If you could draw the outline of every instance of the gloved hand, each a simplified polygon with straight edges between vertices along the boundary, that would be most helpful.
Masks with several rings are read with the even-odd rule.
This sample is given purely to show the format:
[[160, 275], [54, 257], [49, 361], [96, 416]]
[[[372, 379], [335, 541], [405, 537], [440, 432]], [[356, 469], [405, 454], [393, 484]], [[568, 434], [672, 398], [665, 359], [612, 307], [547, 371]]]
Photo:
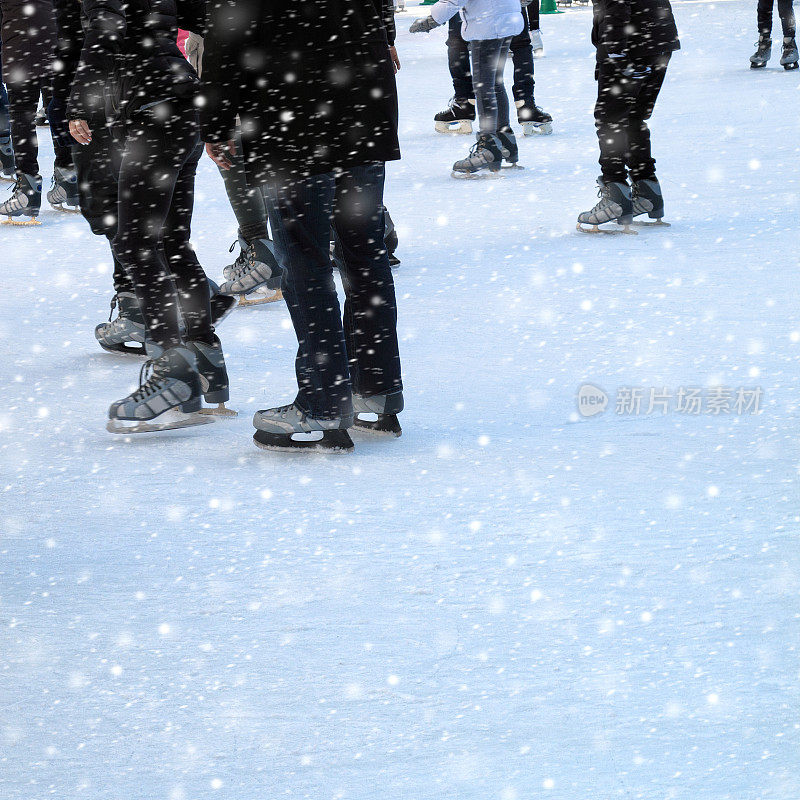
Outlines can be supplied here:
[[410, 28], [410, 33], [424, 32], [428, 32], [440, 26], [431, 16], [427, 16], [429, 17], [416, 19]]
[[53, 139], [58, 145], [69, 149], [75, 142], [70, 134], [68, 123], [66, 117], [66, 101], [52, 97], [48, 105], [47, 114]]

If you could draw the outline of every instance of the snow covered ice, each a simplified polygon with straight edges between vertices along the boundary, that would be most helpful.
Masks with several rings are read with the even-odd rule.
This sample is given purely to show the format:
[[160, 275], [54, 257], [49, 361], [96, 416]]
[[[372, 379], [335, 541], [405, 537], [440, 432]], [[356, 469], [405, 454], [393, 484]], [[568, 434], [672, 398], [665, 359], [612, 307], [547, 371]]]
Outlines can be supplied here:
[[[104, 432], [107, 405], [131, 389], [136, 363], [100, 351], [92, 332], [108, 313], [112, 269], [106, 241], [93, 237], [84, 221], [43, 209], [41, 228], [0, 231], [0, 334], [3, 378], [0, 543], [0, 796], [5, 800], [170, 800], [270, 798], [442, 800], [797, 800], [800, 796], [798, 377], [797, 225], [800, 214], [800, 82], [776, 63], [751, 73], [754, 2], [674, 2], [683, 49], [675, 54], [651, 127], [671, 229], [641, 231], [638, 237], [587, 237], [573, 231], [577, 213], [593, 204], [597, 149], [591, 115], [594, 90], [589, 8], [542, 18], [548, 57], [536, 62], [536, 100], [554, 116], [554, 136], [519, 139], [524, 171], [501, 180], [464, 185], [448, 177], [468, 138], [435, 135], [432, 118], [451, 95], [443, 30], [412, 38], [406, 31], [420, 8], [399, 17], [402, 162], [388, 165], [387, 201], [400, 235], [398, 291], [406, 402], [403, 438], [386, 442], [359, 436], [351, 457], [288, 457], [255, 450], [250, 414], [293, 395], [295, 338], [283, 303], [235, 311], [221, 327], [238, 419], [188, 431], [120, 440]], [[613, 400], [620, 387], [718, 387], [761, 387], [760, 414], [616, 414]], [[211, 277], [219, 279], [237, 229], [215, 166], [202, 160], [192, 238]], [[603, 388], [612, 399], [605, 412], [584, 420], [577, 412], [576, 394], [584, 383]], [[53, 149], [41, 134], [45, 182]]]

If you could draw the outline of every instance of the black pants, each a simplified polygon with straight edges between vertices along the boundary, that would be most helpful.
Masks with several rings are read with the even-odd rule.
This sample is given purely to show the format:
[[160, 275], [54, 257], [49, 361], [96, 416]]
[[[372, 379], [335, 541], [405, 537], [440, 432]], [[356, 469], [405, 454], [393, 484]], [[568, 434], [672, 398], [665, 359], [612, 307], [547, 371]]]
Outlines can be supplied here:
[[612, 182], [626, 182], [629, 172], [632, 180], [655, 177], [655, 161], [651, 155], [650, 133], [647, 123], [651, 116], [665, 77], [670, 58], [669, 54], [659, 57], [658, 62], [650, 65], [651, 69], [647, 76], [639, 80], [621, 78], [618, 72], [612, 70], [604, 63], [598, 64], [598, 96], [594, 113], [600, 149], [600, 163], [603, 179]]
[[[150, 109], [137, 112], [127, 125], [119, 175], [118, 228], [112, 244], [114, 253], [126, 270], [141, 306], [149, 339], [166, 349], [180, 345], [184, 339], [213, 342], [208, 282], [190, 243], [196, 169], [202, 152], [197, 114], [190, 99], [160, 104]], [[179, 322], [181, 311], [186, 330], [185, 337], [180, 334]]]
[[[475, 99], [472, 78], [469, 44], [461, 37], [461, 18], [457, 15], [449, 21], [447, 45], [448, 49], [448, 63], [456, 97], [462, 99]], [[514, 80], [512, 89], [514, 100], [534, 100], [534, 60], [531, 42], [529, 21], [526, 8], [521, 9], [525, 24], [521, 33], [512, 38], [510, 49], [514, 70]]]
[[[33, 175], [39, 174], [38, 151], [38, 142], [35, 119], [42, 87], [38, 81], [23, 81], [25, 82], [7, 84], [11, 127], [11, 135], [15, 153], [17, 172]], [[63, 167], [70, 166], [72, 162], [71, 149], [54, 144], [56, 165]]]
[[[782, 25], [783, 37], [794, 37], [796, 30], [795, 16], [793, 10], [793, 0], [777, 0], [778, 10]], [[759, 34], [770, 37], [772, 29], [774, 0], [758, 0], [757, 11], [758, 26]]]
[[[75, 143], [72, 149], [72, 157], [77, 173], [81, 213], [88, 223], [93, 233], [98, 236], [105, 236], [111, 245], [117, 232], [118, 181], [121, 155], [120, 149], [106, 124], [105, 119], [88, 120], [93, 140], [86, 146]], [[114, 286], [116, 292], [134, 292], [133, 285], [119, 260], [114, 256]]]

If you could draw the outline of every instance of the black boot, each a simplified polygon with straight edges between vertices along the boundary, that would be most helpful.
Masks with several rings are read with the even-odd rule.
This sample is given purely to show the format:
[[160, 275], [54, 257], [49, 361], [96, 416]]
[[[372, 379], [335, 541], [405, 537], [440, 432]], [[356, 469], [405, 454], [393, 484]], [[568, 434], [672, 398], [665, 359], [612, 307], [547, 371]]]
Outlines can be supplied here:
[[197, 370], [200, 376], [200, 383], [205, 401], [210, 404], [219, 404], [217, 409], [203, 409], [204, 413], [212, 413], [223, 416], [236, 416], [236, 412], [228, 409], [224, 405], [229, 399], [229, 383], [224, 356], [219, 338], [215, 336], [213, 345], [200, 341], [188, 341], [185, 346], [195, 354]]

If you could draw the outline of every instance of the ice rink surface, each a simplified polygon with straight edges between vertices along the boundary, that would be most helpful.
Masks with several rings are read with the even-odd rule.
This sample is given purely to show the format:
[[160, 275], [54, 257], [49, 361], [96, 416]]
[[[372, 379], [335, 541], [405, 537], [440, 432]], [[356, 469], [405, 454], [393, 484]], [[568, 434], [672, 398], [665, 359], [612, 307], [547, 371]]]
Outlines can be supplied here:
[[[292, 400], [295, 339], [283, 305], [238, 310], [220, 328], [231, 375], [237, 421], [127, 441], [104, 431], [107, 406], [135, 387], [139, 363], [100, 352], [92, 329], [106, 318], [111, 291], [109, 251], [80, 218], [45, 211], [38, 229], [0, 228], [0, 344], [2, 351], [0, 570], [0, 796], [5, 800], [242, 800], [286, 798], [320, 800], [795, 800], [800, 797], [800, 570], [798, 480], [800, 322], [797, 249], [800, 208], [800, 74], [747, 68], [756, 36], [754, 2], [675, 2], [683, 49], [674, 58], [651, 128], [671, 229], [642, 231], [638, 237], [585, 236], [574, 232], [576, 214], [594, 205], [597, 150], [591, 113], [595, 91], [589, 8], [542, 18], [547, 58], [536, 63], [536, 101], [555, 117], [555, 135], [520, 140], [524, 171], [497, 181], [454, 182], [448, 171], [470, 140], [433, 134], [432, 117], [451, 95], [442, 30], [410, 37], [416, 3], [398, 18], [403, 161], [390, 167], [387, 202], [399, 228], [402, 265], [396, 273], [407, 408], [399, 441], [357, 440], [354, 455], [326, 457], [263, 453], [251, 443], [253, 411]], [[219, 278], [236, 230], [216, 169], [202, 162], [193, 239], [211, 277]], [[761, 389], [760, 413], [680, 413], [675, 407], [681, 387]], [[610, 397], [606, 412], [585, 419], [577, 413], [576, 392], [588, 382]], [[617, 400], [631, 387], [644, 389], [640, 413], [618, 413]], [[49, 183], [52, 147], [44, 133], [42, 170]], [[648, 413], [651, 387], [673, 399]]]

